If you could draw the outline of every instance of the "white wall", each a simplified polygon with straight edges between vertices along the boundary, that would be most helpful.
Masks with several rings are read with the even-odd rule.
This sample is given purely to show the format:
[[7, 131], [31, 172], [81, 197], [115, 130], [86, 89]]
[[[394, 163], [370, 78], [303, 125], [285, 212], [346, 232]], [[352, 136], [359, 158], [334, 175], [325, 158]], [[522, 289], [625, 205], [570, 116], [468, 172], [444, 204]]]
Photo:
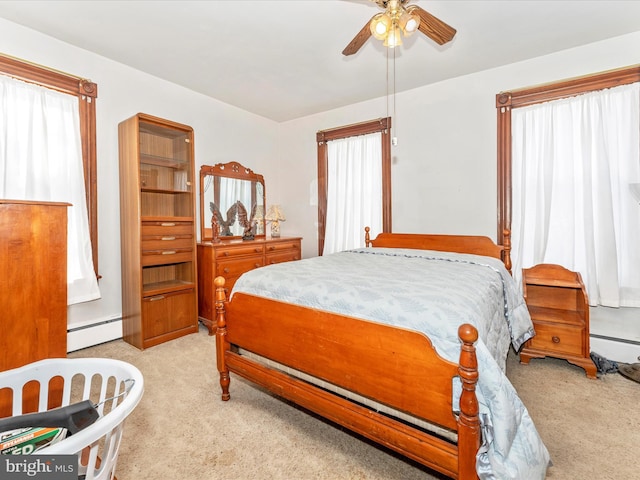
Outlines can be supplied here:
[[[497, 118], [494, 95], [501, 92], [632, 65], [640, 63], [640, 31], [632, 34], [473, 74], [396, 95], [396, 115], [393, 122], [397, 127], [398, 146], [392, 148], [392, 188], [393, 230], [397, 232], [462, 233], [487, 235], [495, 239], [497, 228]], [[386, 116], [386, 100], [382, 98], [284, 123], [280, 126], [280, 146], [282, 167], [278, 192], [280, 202], [289, 216], [281, 228], [283, 235], [302, 234], [305, 256], [317, 255], [317, 208], [310, 201], [309, 190], [316, 178], [316, 131]], [[402, 65], [397, 64], [398, 80], [402, 74]], [[410, 55], [404, 55], [403, 60], [410, 60]]]
[[[279, 172], [277, 165], [277, 139], [278, 125], [271, 121], [143, 73], [89, 52], [69, 45], [0, 18], [0, 53], [87, 78], [98, 84], [97, 113], [97, 138], [99, 261], [101, 300], [70, 306], [68, 321], [70, 329], [121, 317], [119, 181], [117, 128], [120, 121], [141, 112], [193, 126], [195, 133], [196, 171], [201, 165], [236, 160], [264, 175], [267, 186]], [[70, 349], [84, 347], [84, 342], [94, 343], [111, 339], [100, 337], [80, 340], [76, 347], [70, 344]]]

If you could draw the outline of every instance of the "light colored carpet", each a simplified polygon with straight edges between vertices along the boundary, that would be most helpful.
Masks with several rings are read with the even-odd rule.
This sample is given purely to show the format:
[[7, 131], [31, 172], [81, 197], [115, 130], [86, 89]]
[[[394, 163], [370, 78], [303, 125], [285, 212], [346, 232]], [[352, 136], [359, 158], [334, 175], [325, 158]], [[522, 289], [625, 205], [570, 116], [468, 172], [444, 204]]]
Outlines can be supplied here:
[[[230, 401], [222, 403], [215, 364], [215, 340], [202, 327], [200, 332], [142, 351], [119, 340], [71, 353], [69, 357], [103, 357], [120, 359], [137, 366], [145, 377], [145, 392], [140, 404], [126, 421], [117, 470], [118, 480], [140, 480], [170, 478], [185, 480], [217, 479], [240, 480], [308, 480], [426, 480], [441, 477], [293, 406], [232, 375]], [[638, 405], [640, 385], [617, 374], [602, 375], [598, 380], [588, 380], [581, 369], [558, 359], [532, 360], [529, 366], [520, 365], [515, 354], [511, 351], [506, 372], [529, 410], [555, 464], [549, 469], [547, 478], [556, 480], [595, 479], [621, 480], [639, 478], [635, 452], [640, 444], [640, 420]]]

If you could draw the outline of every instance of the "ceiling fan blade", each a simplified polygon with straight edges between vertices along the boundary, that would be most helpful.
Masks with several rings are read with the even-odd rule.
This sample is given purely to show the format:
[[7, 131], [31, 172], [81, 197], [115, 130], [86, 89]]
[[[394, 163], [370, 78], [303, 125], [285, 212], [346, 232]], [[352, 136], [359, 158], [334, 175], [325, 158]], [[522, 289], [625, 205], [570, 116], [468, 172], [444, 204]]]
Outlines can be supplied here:
[[418, 6], [412, 6], [407, 8], [407, 11], [417, 14], [420, 18], [419, 30], [424, 34], [440, 45], [442, 45], [452, 40], [456, 33], [455, 29], [429, 13]]
[[343, 55], [348, 56], [356, 53], [363, 45], [368, 39], [371, 35], [370, 26], [371, 19], [364, 26], [345, 48], [342, 52]]

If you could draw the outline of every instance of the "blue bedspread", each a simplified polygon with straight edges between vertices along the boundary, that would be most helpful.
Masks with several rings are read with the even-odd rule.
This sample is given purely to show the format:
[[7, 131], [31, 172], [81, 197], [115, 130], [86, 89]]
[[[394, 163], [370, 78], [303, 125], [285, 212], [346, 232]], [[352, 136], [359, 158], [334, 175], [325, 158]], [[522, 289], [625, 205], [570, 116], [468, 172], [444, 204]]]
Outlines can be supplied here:
[[[368, 248], [353, 250], [260, 268], [246, 273], [236, 282], [232, 293], [243, 292], [420, 331], [427, 335], [440, 355], [455, 363], [459, 360], [460, 344], [456, 331], [461, 323], [470, 323], [478, 329], [479, 339], [476, 345], [479, 368], [479, 378], [477, 389], [483, 433], [483, 444], [478, 455], [477, 470], [481, 479], [544, 479], [549, 461], [549, 455], [526, 409], [505, 374], [506, 357], [511, 343], [516, 350], [535, 333], [527, 308], [511, 277], [500, 260], [482, 256], [409, 249]], [[456, 392], [455, 405], [460, 392], [459, 387]]]

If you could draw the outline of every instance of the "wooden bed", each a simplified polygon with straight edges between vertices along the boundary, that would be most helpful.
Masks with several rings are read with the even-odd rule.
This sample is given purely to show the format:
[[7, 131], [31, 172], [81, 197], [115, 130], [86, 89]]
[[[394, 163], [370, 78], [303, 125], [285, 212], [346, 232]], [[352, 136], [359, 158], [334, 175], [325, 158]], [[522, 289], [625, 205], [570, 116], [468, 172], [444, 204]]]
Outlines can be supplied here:
[[[466, 323], [457, 329], [461, 344], [458, 364], [439, 357], [427, 336], [421, 333], [238, 292], [227, 302], [223, 277], [215, 279], [216, 291], [216, 336], [217, 362], [223, 401], [229, 400], [230, 373], [236, 374], [276, 394], [451, 478], [476, 479], [476, 454], [481, 442], [478, 401], [476, 397], [478, 367], [474, 344], [478, 337], [477, 329]], [[396, 234], [385, 233], [372, 240], [366, 230], [366, 246], [419, 249], [478, 254], [502, 259], [510, 270], [508, 231], [505, 245], [496, 245], [487, 237], [444, 235]], [[273, 366], [282, 365], [413, 416], [454, 433], [453, 440], [375, 410]], [[454, 415], [452, 405], [452, 380], [459, 376], [462, 386], [458, 415]], [[273, 362], [268, 364], [243, 354], [245, 350]]]

